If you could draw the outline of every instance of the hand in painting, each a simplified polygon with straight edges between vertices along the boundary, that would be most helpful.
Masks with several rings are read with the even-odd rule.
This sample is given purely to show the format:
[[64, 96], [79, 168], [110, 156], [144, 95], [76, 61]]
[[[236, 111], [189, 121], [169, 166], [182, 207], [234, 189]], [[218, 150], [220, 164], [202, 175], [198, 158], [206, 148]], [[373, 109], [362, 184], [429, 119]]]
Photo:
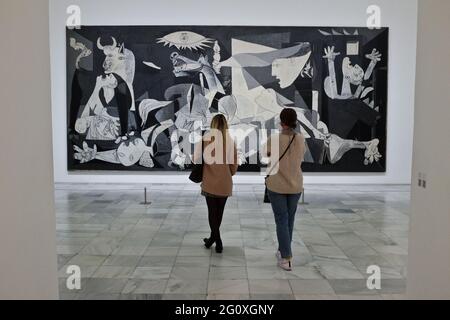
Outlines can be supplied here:
[[327, 136], [329, 135], [321, 132], [321, 131], [316, 129], [316, 130], [313, 131], [314, 137], [316, 139], [325, 141], [326, 140], [330, 137]]
[[101, 89], [105, 84], [103, 76], [97, 76], [96, 80], [95, 89], [97, 91]]
[[371, 140], [373, 141], [368, 142], [366, 146], [365, 157], [364, 163], [366, 166], [373, 163], [374, 162], [378, 162], [382, 157], [382, 155], [380, 154], [378, 149], [379, 141], [378, 139]]
[[97, 147], [98, 146], [94, 145], [94, 148], [90, 148], [86, 142], [83, 142], [83, 149], [77, 146], [74, 146], [74, 150], [77, 152], [73, 155], [75, 159], [80, 161], [80, 163], [86, 163], [92, 160], [94, 160], [97, 153]]
[[371, 53], [364, 56], [368, 59], [375, 63], [381, 61], [382, 54], [376, 49], [373, 49]]
[[134, 131], [131, 132], [126, 134], [126, 135], [119, 137], [115, 140], [115, 144], [121, 144], [121, 143], [126, 141], [130, 139], [128, 138], [134, 137], [135, 133]]
[[242, 150], [238, 149], [240, 150], [237, 150], [238, 154], [237, 153], [238, 158], [238, 162], [239, 166], [246, 164], [247, 164], [247, 160], [245, 155], [242, 151]]
[[117, 137], [119, 136], [120, 124], [120, 122], [118, 118], [113, 117], [108, 114], [106, 108], [102, 110], [101, 114], [101, 118], [102, 122], [105, 122], [103, 126], [104, 126], [104, 131], [108, 134], [112, 136]]
[[185, 168], [186, 156], [181, 154], [177, 154], [173, 160], [172, 163], [177, 166], [182, 170]]
[[338, 56], [341, 54], [338, 52], [334, 52], [335, 48], [333, 45], [332, 47], [328, 47], [324, 49], [325, 55], [322, 57], [328, 59], [332, 61], [334, 61], [337, 55]]
[[110, 117], [111, 118], [107, 118], [108, 124], [106, 128], [104, 129], [112, 136], [113, 136], [117, 137], [119, 134], [120, 125], [119, 121]]
[[330, 147], [331, 142], [332, 138], [332, 134], [326, 133], [327, 134], [323, 134], [323, 138], [324, 144], [326, 147]]

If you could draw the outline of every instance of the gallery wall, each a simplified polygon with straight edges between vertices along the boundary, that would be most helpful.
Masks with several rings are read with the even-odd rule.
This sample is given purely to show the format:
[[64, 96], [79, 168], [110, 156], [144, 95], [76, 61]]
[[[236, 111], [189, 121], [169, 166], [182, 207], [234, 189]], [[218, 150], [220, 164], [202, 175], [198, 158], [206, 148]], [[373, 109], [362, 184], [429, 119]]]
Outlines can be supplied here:
[[1, 0], [0, 5], [0, 35], [3, 42], [8, 44], [7, 50], [3, 50], [0, 65], [1, 74], [9, 76], [0, 78], [0, 96], [2, 100], [2, 115], [0, 119], [0, 143], [7, 148], [0, 153], [0, 219], [0, 299], [58, 299], [58, 292], [54, 198], [52, 157], [50, 77], [48, 5], [47, 0]]
[[[450, 45], [448, 41], [442, 41], [440, 35], [442, 30], [449, 30], [450, 22], [447, 14], [450, 10], [450, 2], [446, 0], [421, 0], [419, 4], [419, 12], [416, 97], [414, 141], [413, 178], [409, 242], [408, 287], [408, 298], [415, 299], [450, 299], [450, 251], [448, 247], [450, 240], [450, 202], [449, 198], [450, 182], [450, 152], [448, 138], [450, 134], [450, 128], [448, 124], [450, 117], [450, 85], [448, 77], [450, 73], [450, 64], [448, 60], [441, 61], [435, 58], [437, 53], [446, 58], [450, 55]], [[419, 187], [419, 179], [426, 182]]]
[[[285, 0], [269, 3], [257, 1], [178, 1], [165, 2], [159, 1], [96, 1], [50, 0], [50, 29], [52, 64], [52, 96], [55, 182], [82, 182], [86, 183], [105, 182], [125, 183], [136, 182], [162, 182], [171, 183], [186, 182], [186, 174], [164, 173], [72, 172], [67, 172], [66, 110], [65, 35], [66, 11], [68, 6], [75, 4], [81, 8], [81, 24], [86, 25], [252, 25], [295, 26], [346, 26], [365, 27], [368, 16], [366, 12], [368, 6], [374, 4], [381, 8], [382, 26], [390, 27], [389, 52], [389, 82], [386, 173], [378, 174], [306, 174], [306, 183], [359, 183], [410, 184], [414, 103], [414, 90], [417, 14], [417, 1], [406, 0], [398, 1], [376, 1], [344, 0], [331, 2], [326, 0], [314, 1]], [[239, 183], [259, 182], [263, 180], [262, 176], [257, 174], [241, 174], [234, 180]]]

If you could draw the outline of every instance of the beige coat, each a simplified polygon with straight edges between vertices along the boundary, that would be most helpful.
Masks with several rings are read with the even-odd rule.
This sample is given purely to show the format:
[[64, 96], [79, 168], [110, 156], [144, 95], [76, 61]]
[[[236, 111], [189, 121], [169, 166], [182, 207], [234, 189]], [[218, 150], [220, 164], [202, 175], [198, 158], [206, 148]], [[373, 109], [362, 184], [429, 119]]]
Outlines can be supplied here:
[[[270, 161], [268, 170], [272, 169], [272, 172], [266, 181], [267, 188], [271, 191], [282, 194], [297, 194], [303, 192], [303, 176], [301, 168], [306, 148], [304, 136], [301, 134], [297, 134], [291, 146], [286, 154], [277, 166], [277, 164], [279, 159], [288, 146], [293, 136], [294, 132], [289, 130], [284, 131], [280, 134], [275, 134], [270, 137], [263, 151], [266, 156], [270, 156]], [[278, 139], [279, 143], [279, 151], [275, 152], [276, 143], [273, 143], [274, 139]]]
[[[238, 167], [237, 151], [236, 146], [231, 137], [228, 137], [228, 142], [226, 147], [221, 144], [217, 145], [213, 142], [212, 143], [210, 137], [207, 132], [204, 137], [204, 144], [203, 148], [204, 152], [203, 179], [202, 178], [201, 188], [203, 192], [213, 195], [224, 197], [232, 196], [233, 184], [232, 177], [236, 174]], [[202, 155], [196, 151], [196, 161], [199, 161], [198, 154]], [[217, 153], [218, 149], [222, 149], [222, 154]], [[210, 159], [209, 155], [213, 156], [213, 159]]]

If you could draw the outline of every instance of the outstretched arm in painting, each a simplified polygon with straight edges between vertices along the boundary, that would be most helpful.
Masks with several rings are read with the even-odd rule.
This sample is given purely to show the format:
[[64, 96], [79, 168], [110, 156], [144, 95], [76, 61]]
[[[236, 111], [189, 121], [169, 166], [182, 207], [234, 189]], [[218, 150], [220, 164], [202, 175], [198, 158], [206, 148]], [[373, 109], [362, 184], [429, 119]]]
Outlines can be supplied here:
[[371, 53], [366, 55], [366, 58], [370, 60], [372, 60], [371, 61], [366, 71], [364, 78], [364, 80], [368, 80], [372, 75], [374, 69], [377, 63], [381, 61], [382, 54], [376, 49], [373, 49]]
[[89, 162], [96, 159], [112, 163], [120, 163], [119, 159], [117, 155], [117, 150], [112, 150], [100, 152], [97, 152], [97, 146], [95, 145], [91, 149], [86, 142], [83, 142], [83, 149], [77, 146], [74, 146], [74, 150], [77, 152], [74, 154], [74, 158], [82, 164]]
[[327, 149], [327, 155], [330, 163], [334, 164], [338, 162], [343, 156], [347, 152], [353, 149], [365, 149], [365, 157], [364, 164], [367, 165], [371, 164], [374, 162], [378, 162], [382, 157], [378, 150], [379, 140], [375, 139], [366, 142], [362, 142], [354, 140], [349, 140], [343, 139], [338, 136], [334, 134], [329, 134], [324, 142]]
[[335, 66], [334, 61], [335, 63], [335, 58], [341, 54], [338, 52], [334, 52], [335, 48], [333, 45], [332, 47], [328, 47], [324, 49], [325, 55], [322, 57], [328, 60], [329, 77], [325, 80], [326, 82], [326, 87], [328, 86], [330, 89], [330, 99], [334, 99], [338, 98], [337, 85]]
[[[364, 56], [368, 59], [371, 60], [371, 61], [364, 75], [364, 79], [365, 81], [369, 79], [370, 79], [377, 64], [381, 59], [382, 55], [379, 53], [377, 49], [373, 49], [371, 53]], [[360, 98], [363, 92], [366, 88], [362, 85], [362, 82], [360, 83], [354, 95], [355, 98]]]

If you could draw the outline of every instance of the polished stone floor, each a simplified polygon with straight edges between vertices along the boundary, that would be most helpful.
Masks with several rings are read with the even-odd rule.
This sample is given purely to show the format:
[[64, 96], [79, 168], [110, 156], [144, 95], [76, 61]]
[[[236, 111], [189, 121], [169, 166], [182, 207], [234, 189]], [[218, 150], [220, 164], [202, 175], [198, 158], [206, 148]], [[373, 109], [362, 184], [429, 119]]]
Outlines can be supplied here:
[[[410, 190], [408, 186], [306, 185], [306, 204], [300, 204], [295, 225], [293, 249], [294, 253], [293, 272], [285, 272], [277, 267], [275, 258], [276, 238], [274, 220], [270, 205], [261, 203], [263, 187], [259, 185], [239, 185], [235, 187], [235, 196], [229, 199], [224, 216], [222, 231], [225, 252], [218, 254], [202, 247], [202, 239], [209, 233], [205, 200], [200, 194], [197, 185], [137, 185], [57, 184], [56, 191], [58, 260], [61, 299], [404, 299], [407, 256]], [[81, 290], [71, 292], [66, 285], [66, 268], [71, 265], [81, 266]], [[370, 264], [381, 267], [381, 290], [367, 290], [367, 268]], [[148, 188], [151, 205], [141, 205], [144, 187]]]

